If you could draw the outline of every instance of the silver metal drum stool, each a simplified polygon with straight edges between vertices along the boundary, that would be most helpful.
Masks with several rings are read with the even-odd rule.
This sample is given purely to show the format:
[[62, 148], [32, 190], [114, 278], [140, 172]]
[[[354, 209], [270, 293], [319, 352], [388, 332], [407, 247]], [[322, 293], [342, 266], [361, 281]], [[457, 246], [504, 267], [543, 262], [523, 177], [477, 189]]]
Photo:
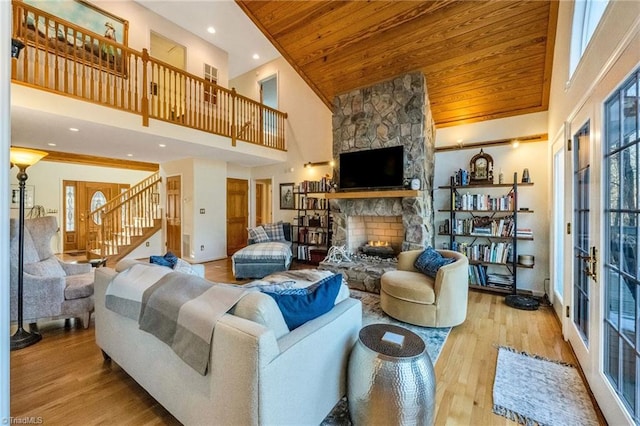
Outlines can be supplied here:
[[428, 355], [424, 341], [416, 334], [402, 327], [388, 324], [372, 324], [362, 328], [357, 341], [350, 356], [348, 367], [348, 402], [351, 419], [354, 425], [433, 425], [434, 419], [436, 386], [433, 365]]

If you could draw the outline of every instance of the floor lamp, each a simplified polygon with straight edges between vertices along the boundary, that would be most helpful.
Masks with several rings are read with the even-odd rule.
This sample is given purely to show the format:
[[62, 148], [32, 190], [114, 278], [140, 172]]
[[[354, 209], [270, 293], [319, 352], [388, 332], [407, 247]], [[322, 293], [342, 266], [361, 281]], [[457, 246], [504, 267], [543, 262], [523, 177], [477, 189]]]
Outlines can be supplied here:
[[25, 183], [28, 177], [25, 170], [48, 154], [43, 151], [21, 148], [10, 147], [10, 158], [11, 166], [16, 165], [19, 169], [17, 176], [19, 183], [19, 216], [18, 239], [18, 253], [17, 300], [18, 330], [11, 336], [10, 343], [10, 350], [20, 349], [31, 345], [42, 339], [39, 333], [26, 331], [23, 327], [23, 291], [24, 231], [25, 189]]

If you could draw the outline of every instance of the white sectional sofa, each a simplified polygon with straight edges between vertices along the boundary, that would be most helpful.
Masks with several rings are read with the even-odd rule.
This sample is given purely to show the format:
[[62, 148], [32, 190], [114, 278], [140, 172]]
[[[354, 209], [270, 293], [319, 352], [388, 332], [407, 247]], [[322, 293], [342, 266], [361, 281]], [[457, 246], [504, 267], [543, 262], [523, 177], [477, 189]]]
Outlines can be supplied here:
[[258, 292], [245, 296], [236, 306], [233, 314], [227, 313], [217, 323], [213, 336], [209, 371], [204, 377], [181, 360], [169, 347], [153, 336], [139, 329], [137, 322], [105, 308], [105, 292], [116, 271], [109, 268], [97, 268], [96, 272], [95, 291], [96, 342], [106, 356], [117, 363], [161, 404], [180, 421], [187, 425], [209, 424], [226, 425], [318, 425], [346, 392], [346, 368], [349, 354], [361, 328], [362, 308], [358, 300], [348, 298], [336, 304], [331, 311], [289, 332], [277, 306], [271, 297]]

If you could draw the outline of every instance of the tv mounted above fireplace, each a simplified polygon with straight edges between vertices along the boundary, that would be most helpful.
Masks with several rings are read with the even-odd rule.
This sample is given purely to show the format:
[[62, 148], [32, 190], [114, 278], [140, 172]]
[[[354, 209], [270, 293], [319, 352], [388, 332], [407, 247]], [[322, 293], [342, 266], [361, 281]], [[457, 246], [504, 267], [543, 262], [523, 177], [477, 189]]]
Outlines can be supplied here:
[[387, 189], [398, 189], [403, 187], [404, 175], [404, 147], [402, 145], [391, 147], [351, 152], [341, 153], [339, 166], [340, 168], [339, 191], [345, 191]]

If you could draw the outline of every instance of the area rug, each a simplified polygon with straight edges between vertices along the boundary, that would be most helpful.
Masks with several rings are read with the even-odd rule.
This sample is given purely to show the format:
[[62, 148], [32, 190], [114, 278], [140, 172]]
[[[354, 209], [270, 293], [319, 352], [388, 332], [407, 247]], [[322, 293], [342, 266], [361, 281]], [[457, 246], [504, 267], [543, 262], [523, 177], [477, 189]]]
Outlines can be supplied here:
[[[363, 310], [363, 319], [362, 323], [363, 327], [369, 324], [379, 323], [394, 324], [408, 329], [419, 335], [426, 342], [427, 350], [434, 366], [438, 358], [451, 329], [452, 328], [432, 328], [416, 326], [396, 320], [386, 315], [380, 307], [379, 299], [379, 295], [362, 291], [351, 289], [351, 297], [358, 299], [362, 302]], [[334, 408], [321, 424], [321, 426], [347, 426], [351, 425], [348, 409], [348, 403], [346, 398], [343, 398]]]
[[591, 400], [577, 369], [571, 365], [557, 361], [553, 361], [505, 347], [499, 347], [493, 393], [493, 412], [524, 425], [598, 425], [597, 417]]

